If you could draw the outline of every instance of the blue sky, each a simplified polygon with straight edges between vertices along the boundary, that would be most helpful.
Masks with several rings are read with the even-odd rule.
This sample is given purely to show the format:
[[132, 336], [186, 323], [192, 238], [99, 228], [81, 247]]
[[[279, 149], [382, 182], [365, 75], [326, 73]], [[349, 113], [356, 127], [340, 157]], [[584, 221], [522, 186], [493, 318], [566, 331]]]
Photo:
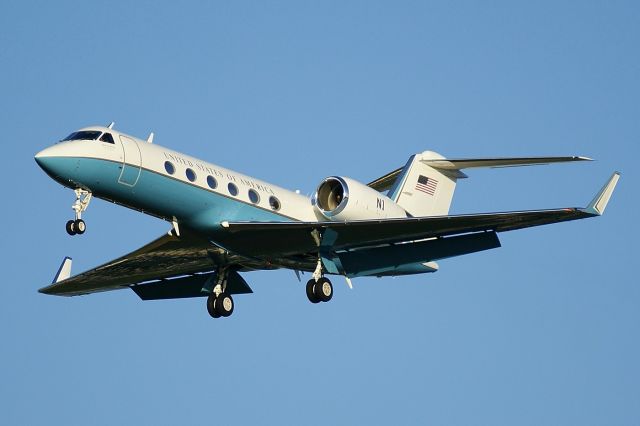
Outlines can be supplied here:
[[[640, 423], [640, 295], [635, 268], [638, 234], [637, 160], [640, 135], [640, 8], [637, 2], [182, 2], [165, 6], [155, 2], [3, 2], [0, 6], [0, 127], [3, 132], [2, 283], [0, 287], [0, 424], [440, 424], [445, 425], [636, 424]], [[332, 303], [311, 306], [292, 271], [258, 272], [245, 275], [256, 294], [237, 297], [234, 317], [216, 322], [208, 316], [202, 299], [142, 303], [130, 290], [73, 298], [44, 297], [35, 290], [49, 283], [65, 254], [73, 257], [76, 273], [135, 249], [167, 231], [168, 224], [96, 199], [86, 214], [88, 232], [82, 237], [68, 238], [63, 225], [71, 216], [72, 192], [51, 181], [33, 162], [34, 154], [77, 128], [114, 120], [118, 129], [144, 138], [152, 130], [158, 143], [307, 194], [324, 178], [338, 173], [366, 182], [403, 164], [411, 154], [429, 149], [450, 157], [584, 155], [597, 159], [591, 163], [469, 172], [470, 178], [458, 185], [451, 211], [463, 213], [585, 205], [615, 169], [624, 173], [605, 217], [502, 234], [500, 249], [444, 261], [436, 274], [390, 279], [356, 279], [352, 291], [337, 277]]]

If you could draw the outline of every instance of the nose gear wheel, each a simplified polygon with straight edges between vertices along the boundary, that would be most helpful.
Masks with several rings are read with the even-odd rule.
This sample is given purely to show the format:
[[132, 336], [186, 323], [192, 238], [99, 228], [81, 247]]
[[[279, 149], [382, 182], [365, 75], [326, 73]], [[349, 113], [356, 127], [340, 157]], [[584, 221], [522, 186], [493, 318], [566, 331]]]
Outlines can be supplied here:
[[70, 235], [82, 235], [86, 230], [86, 223], [81, 219], [82, 214], [88, 207], [91, 200], [92, 194], [91, 192], [83, 189], [79, 188], [75, 189], [76, 199], [72, 207], [75, 213], [75, 220], [69, 220], [66, 224], [66, 232]]
[[69, 235], [80, 235], [84, 233], [86, 229], [86, 225], [84, 221], [82, 219], [78, 219], [76, 220], [69, 220], [66, 224], [66, 230]]

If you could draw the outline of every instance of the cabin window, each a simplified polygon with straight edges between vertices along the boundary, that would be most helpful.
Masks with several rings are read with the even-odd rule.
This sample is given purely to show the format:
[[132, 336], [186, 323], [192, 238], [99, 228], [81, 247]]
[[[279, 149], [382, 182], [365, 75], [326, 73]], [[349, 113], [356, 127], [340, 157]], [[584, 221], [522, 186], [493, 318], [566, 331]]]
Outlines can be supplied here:
[[171, 162], [167, 161], [165, 161], [164, 166], [166, 171], [169, 175], [173, 175], [175, 172], [175, 167]]
[[281, 208], [281, 204], [279, 200], [274, 196], [270, 196], [269, 199], [269, 204], [272, 209], [276, 211], [277, 211]]
[[196, 179], [196, 174], [191, 168], [187, 168], [185, 174], [189, 181], [194, 182]]
[[100, 139], [100, 141], [112, 144], [114, 144], [114, 141], [112, 135], [109, 133], [104, 133]]
[[95, 130], [91, 130], [89, 131], [81, 131], [75, 132], [66, 137], [63, 141], [82, 140], [97, 140], [103, 132]]
[[254, 190], [253, 189], [249, 189], [248, 194], [250, 201], [255, 204], [259, 203], [260, 199], [260, 197], [258, 193]]
[[238, 190], [237, 186], [233, 183], [229, 183], [228, 186], [228, 191], [231, 195], [235, 196], [238, 194]]
[[212, 189], [216, 189], [217, 187], [217, 182], [215, 178], [213, 176], [209, 175], [207, 178], [207, 182], [208, 186]]

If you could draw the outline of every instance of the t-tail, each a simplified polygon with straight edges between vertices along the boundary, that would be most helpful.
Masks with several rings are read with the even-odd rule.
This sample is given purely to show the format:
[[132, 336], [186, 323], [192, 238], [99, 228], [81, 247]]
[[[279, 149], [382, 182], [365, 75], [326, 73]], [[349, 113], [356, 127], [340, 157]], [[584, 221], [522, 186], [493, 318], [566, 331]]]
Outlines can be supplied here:
[[502, 158], [456, 159], [448, 159], [433, 151], [426, 151], [412, 156], [404, 167], [396, 170], [368, 185], [379, 190], [389, 189], [389, 197], [412, 216], [416, 217], [448, 215], [458, 179], [468, 177], [461, 170], [470, 168], [503, 167], [538, 165], [560, 162], [589, 161], [588, 157], [536, 157]]

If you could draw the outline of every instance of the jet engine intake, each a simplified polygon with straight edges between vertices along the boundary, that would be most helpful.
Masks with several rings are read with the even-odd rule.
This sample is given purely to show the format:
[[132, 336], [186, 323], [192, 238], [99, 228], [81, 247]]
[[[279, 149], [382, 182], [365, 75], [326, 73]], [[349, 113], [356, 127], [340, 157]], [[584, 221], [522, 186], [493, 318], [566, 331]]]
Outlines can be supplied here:
[[407, 217], [406, 211], [385, 195], [355, 180], [346, 177], [332, 176], [324, 179], [318, 186], [312, 201], [317, 214], [322, 218], [334, 221], [358, 220], [400, 217]]

